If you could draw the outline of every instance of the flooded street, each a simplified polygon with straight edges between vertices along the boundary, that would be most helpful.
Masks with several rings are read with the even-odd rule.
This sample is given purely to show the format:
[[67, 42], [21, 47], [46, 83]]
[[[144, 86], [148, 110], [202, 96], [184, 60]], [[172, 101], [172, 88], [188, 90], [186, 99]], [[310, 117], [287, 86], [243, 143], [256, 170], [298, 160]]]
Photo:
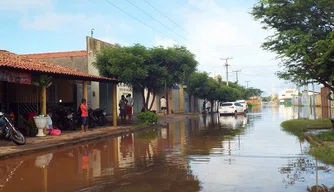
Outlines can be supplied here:
[[148, 130], [120, 137], [112, 137], [94, 142], [31, 156], [5, 160], [0, 162], [0, 190], [13, 192], [18, 191], [46, 191], [50, 192], [81, 191], [145, 192], [150, 191], [154, 192], [181, 191], [190, 192], [201, 191], [205, 192], [232, 191], [316, 191], [316, 184], [330, 188], [334, 186], [334, 171], [332, 166], [324, 165], [305, 153], [308, 147], [307, 142], [300, 142], [298, 138], [282, 131], [279, 124], [285, 120], [294, 118], [294, 110], [290, 107], [281, 106], [277, 108], [255, 108], [247, 115], [212, 117], [208, 116], [172, 123], [158, 129]]

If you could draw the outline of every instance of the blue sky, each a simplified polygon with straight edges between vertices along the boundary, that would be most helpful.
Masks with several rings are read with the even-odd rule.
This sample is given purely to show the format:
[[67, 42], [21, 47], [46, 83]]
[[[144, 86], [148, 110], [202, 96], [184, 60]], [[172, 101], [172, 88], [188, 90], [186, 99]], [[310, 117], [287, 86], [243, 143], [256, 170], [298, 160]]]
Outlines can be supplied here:
[[[292, 88], [293, 86], [278, 80], [274, 74], [279, 68], [274, 54], [263, 51], [260, 47], [265, 38], [272, 33], [261, 29], [260, 23], [254, 20], [249, 13], [256, 0], [240, 0], [236, 1], [224, 0], [109, 0], [110, 4], [104, 0], [73, 0], [69, 1], [61, 0], [10, 0], [1, 3], [0, 12], [0, 36], [0, 49], [4, 49], [18, 54], [61, 51], [82, 50], [86, 49], [85, 36], [90, 36], [90, 30], [94, 28], [94, 37], [112, 43], [119, 43], [123, 45], [131, 45], [137, 42], [147, 46], [182, 44], [186, 46], [193, 52], [200, 63], [198, 70], [208, 72], [211, 76], [221, 74], [226, 79], [224, 63], [220, 58], [231, 57], [228, 77], [230, 81], [236, 81], [236, 74], [231, 71], [242, 70], [238, 75], [239, 84], [246, 86], [248, 81], [248, 86], [259, 88], [269, 94], [273, 91], [277, 92], [285, 88]], [[169, 20], [149, 5], [148, 2], [169, 18]], [[128, 15], [112, 5], [113, 4], [124, 10]], [[149, 16], [141, 11], [137, 7], [145, 11]]]

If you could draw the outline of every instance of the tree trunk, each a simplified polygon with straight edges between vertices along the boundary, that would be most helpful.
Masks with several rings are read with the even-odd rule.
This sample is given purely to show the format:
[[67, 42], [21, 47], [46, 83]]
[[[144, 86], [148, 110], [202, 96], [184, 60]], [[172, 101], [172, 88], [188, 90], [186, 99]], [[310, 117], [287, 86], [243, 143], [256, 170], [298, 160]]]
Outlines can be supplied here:
[[151, 110], [153, 106], [153, 104], [155, 100], [156, 95], [154, 91], [153, 93], [152, 91], [153, 95], [152, 101], [150, 105], [149, 110]]
[[148, 90], [147, 93], [144, 106], [145, 112], [148, 111], [148, 104], [150, 96], [150, 90]]
[[210, 100], [211, 108], [210, 107], [211, 113], [213, 112], [214, 104], [214, 100]]
[[196, 105], [197, 101], [196, 103], [197, 99], [197, 96], [194, 95], [193, 99], [194, 97], [194, 112], [198, 112], [197, 107], [197, 103]]
[[145, 109], [145, 90], [143, 87], [141, 90], [141, 93], [143, 101], [143, 105], [142, 109], [146, 110]]

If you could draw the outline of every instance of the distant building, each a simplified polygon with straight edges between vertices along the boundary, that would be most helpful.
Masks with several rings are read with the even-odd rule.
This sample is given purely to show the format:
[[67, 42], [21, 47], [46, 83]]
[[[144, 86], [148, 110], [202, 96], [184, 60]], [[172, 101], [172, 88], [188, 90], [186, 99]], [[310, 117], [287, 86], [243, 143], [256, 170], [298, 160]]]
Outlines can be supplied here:
[[286, 89], [286, 90], [279, 92], [278, 98], [280, 102], [280, 104], [292, 104], [292, 100], [293, 96], [297, 96], [298, 95], [298, 91], [294, 89]]

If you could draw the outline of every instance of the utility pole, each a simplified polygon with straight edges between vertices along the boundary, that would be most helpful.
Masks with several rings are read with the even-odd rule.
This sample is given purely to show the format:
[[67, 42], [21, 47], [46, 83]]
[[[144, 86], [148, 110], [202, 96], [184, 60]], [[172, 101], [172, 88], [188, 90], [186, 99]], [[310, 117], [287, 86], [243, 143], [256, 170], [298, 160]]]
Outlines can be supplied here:
[[220, 58], [221, 60], [225, 60], [226, 62], [225, 61], [226, 73], [226, 84], [228, 87], [228, 66], [231, 66], [228, 64], [228, 60], [233, 59], [233, 57], [228, 57], [226, 58]]
[[247, 84], [247, 90], [248, 88], [248, 82], [251, 82], [249, 81], [245, 81]]
[[234, 72], [236, 73], [236, 84], [238, 84], [238, 72], [241, 72], [241, 70], [237, 70], [235, 71], [231, 71]]

